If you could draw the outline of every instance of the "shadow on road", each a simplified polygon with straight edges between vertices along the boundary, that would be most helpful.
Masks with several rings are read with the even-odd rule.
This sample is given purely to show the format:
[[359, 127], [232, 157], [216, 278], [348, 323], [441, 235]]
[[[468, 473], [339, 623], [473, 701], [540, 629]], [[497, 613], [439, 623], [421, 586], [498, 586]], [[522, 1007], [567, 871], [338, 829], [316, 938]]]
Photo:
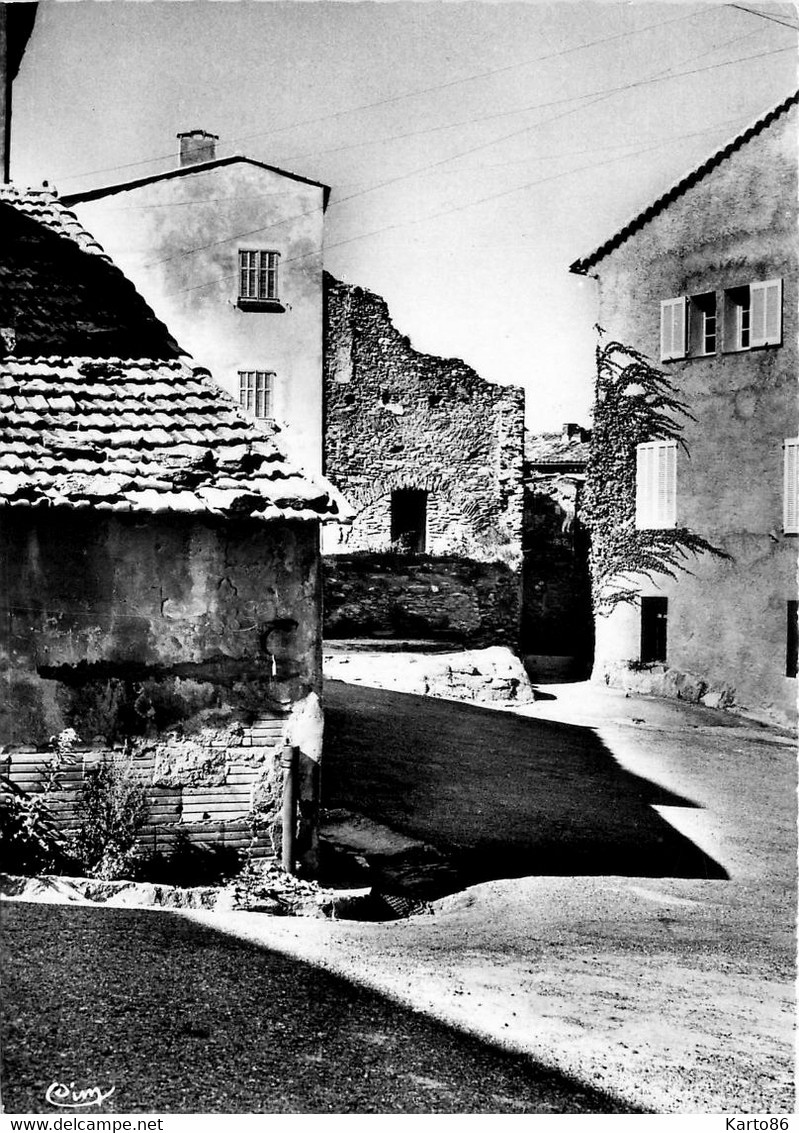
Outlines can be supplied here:
[[530, 718], [454, 702], [329, 681], [325, 685], [326, 720], [323, 789], [323, 805], [365, 815], [373, 821], [430, 844], [446, 855], [458, 876], [427, 896], [485, 880], [532, 875], [608, 875], [726, 879], [727, 871], [661, 818], [653, 806], [695, 807], [693, 803], [623, 769], [593, 729]]
[[5, 960], [3, 1040], [3, 1097], [5, 1113], [61, 1113], [44, 1100], [51, 1082], [74, 1083], [75, 1089], [115, 1087], [103, 1106], [76, 1111], [84, 1117], [105, 1113], [608, 1113], [637, 1111], [604, 1093], [398, 1005], [384, 997], [306, 963], [162, 912], [18, 903], [5, 906], [2, 929]]

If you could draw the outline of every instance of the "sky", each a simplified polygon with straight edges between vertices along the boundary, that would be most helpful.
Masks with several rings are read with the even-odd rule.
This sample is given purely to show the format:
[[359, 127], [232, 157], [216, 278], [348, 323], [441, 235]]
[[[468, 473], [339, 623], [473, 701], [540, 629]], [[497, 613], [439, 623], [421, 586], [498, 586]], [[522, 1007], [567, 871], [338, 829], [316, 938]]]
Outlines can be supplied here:
[[564, 421], [589, 422], [595, 340], [596, 284], [567, 270], [705, 158], [796, 88], [796, 8], [791, 4], [753, 3], [556, 2], [353, 2], [334, 0], [43, 0], [14, 91], [11, 177], [19, 185], [49, 183], [65, 194], [175, 168], [178, 131], [201, 128], [219, 135], [218, 157], [239, 153], [323, 182], [332, 188], [326, 219], [325, 267], [340, 279], [366, 287], [387, 299], [395, 325], [422, 351], [465, 360], [488, 380], [525, 386], [528, 426], [535, 431], [557, 430]]

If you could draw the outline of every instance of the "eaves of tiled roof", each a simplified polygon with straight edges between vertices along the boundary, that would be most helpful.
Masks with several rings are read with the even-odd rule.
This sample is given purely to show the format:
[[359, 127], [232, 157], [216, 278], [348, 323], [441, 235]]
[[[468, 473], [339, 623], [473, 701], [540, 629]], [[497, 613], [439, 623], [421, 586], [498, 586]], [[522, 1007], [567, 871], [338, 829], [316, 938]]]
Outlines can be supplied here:
[[51, 188], [29, 189], [9, 184], [0, 186], [0, 228], [4, 236], [0, 256], [0, 313], [4, 325], [13, 329], [19, 356], [147, 356], [151, 358], [174, 358], [184, 353], [137, 289]]
[[22, 188], [12, 184], [2, 184], [0, 188], [0, 203], [10, 204], [18, 211], [41, 223], [44, 227], [58, 235], [70, 240], [83, 250], [100, 256], [109, 262], [110, 258], [98, 242], [83, 226], [75, 215], [64, 204], [63, 199], [58, 197], [55, 190], [45, 185], [40, 188]]
[[562, 434], [548, 434], [528, 435], [525, 439], [525, 465], [554, 467], [561, 466], [582, 466], [588, 461], [590, 446], [587, 441], [564, 438]]
[[308, 520], [349, 519], [349, 507], [333, 486], [322, 479], [313, 480], [287, 461], [277, 441], [278, 430], [263, 428], [246, 416], [233, 399], [201, 372], [194, 372], [182, 361], [57, 358], [8, 358], [0, 362], [0, 506], [89, 508], [106, 512], [184, 513], [269, 520]]
[[569, 269], [572, 273], [584, 275], [602, 259], [617, 248], [640, 229], [752, 139], [799, 103], [799, 90], [760, 118], [699, 166], [678, 181], [668, 192], [664, 194], [589, 255], [572, 263]]
[[170, 180], [238, 163], [243, 163], [272, 172], [292, 180], [323, 190], [323, 208], [327, 207], [331, 190], [329, 186], [319, 182], [272, 165], [239, 155], [215, 159], [211, 161], [194, 163], [127, 181], [76, 193], [63, 195], [62, 199], [67, 206], [92, 201], [114, 194], [131, 190], [157, 182]]

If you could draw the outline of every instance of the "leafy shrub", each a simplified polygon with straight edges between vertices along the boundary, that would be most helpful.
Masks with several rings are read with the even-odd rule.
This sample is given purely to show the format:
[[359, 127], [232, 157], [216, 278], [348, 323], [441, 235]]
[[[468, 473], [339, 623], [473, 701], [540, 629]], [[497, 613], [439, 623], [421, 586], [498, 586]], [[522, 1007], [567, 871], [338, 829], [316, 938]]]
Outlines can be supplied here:
[[45, 798], [40, 795], [29, 795], [10, 783], [4, 783], [0, 792], [0, 853], [4, 869], [10, 872], [26, 875], [44, 872], [60, 872], [69, 867], [69, 857], [66, 839], [57, 829]]
[[238, 874], [242, 866], [242, 857], [236, 849], [222, 844], [210, 844], [202, 842], [192, 842], [185, 830], [178, 829], [172, 846], [168, 852], [160, 852], [152, 855], [142, 862], [136, 874], [138, 880], [183, 887], [218, 884]]
[[81, 824], [74, 841], [74, 853], [87, 875], [109, 880], [135, 875], [140, 857], [135, 848], [136, 837], [147, 818], [148, 807], [144, 787], [131, 773], [129, 764], [119, 759], [111, 759], [85, 770], [83, 783], [76, 808]]

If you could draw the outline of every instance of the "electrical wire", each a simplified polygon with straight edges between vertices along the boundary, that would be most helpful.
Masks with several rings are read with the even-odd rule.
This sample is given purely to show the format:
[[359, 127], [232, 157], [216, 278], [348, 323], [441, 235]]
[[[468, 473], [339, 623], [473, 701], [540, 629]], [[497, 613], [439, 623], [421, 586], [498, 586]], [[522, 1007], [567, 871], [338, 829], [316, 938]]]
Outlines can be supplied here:
[[[655, 83], [696, 74], [784, 52], [787, 48], [779, 48], [773, 50], [676, 73], [663, 73], [620, 86], [593, 93], [593, 101], [585, 105], [571, 108], [563, 113], [533, 124], [428, 164], [336, 199], [327, 208], [336, 207], [369, 193], [392, 185], [437, 168], [448, 163], [553, 123], [569, 115], [589, 108], [619, 92]], [[290, 218], [283, 218], [273, 223], [230, 235], [215, 241], [204, 244], [143, 265], [142, 269], [149, 269], [175, 259], [180, 259], [217, 246], [259, 235], [282, 223], [286, 223]], [[319, 206], [312, 210], [295, 215], [294, 219], [299, 219], [319, 210]], [[585, 94], [578, 97], [584, 99], [592, 96]], [[189, 291], [196, 289], [191, 287], [182, 290]]]
[[763, 19], [784, 27], [789, 28], [794, 31], [799, 31], [799, 25], [791, 23], [781, 20], [774, 16], [759, 10], [751, 8], [735, 3], [730, 3], [725, 6], [753, 15], [761, 17]]
[[[698, 12], [686, 14], [643, 27], [619, 33], [512, 64], [411, 91], [372, 102], [328, 113], [267, 130], [237, 136], [227, 140], [227, 145], [260, 137], [270, 136], [352, 114], [374, 109], [411, 98], [449, 88], [553, 59], [610, 42], [702, 16], [716, 10], [717, 4], [711, 4]], [[170, 153], [70, 175], [56, 179], [64, 182], [152, 163], [156, 161], [170, 160], [174, 155]]]

